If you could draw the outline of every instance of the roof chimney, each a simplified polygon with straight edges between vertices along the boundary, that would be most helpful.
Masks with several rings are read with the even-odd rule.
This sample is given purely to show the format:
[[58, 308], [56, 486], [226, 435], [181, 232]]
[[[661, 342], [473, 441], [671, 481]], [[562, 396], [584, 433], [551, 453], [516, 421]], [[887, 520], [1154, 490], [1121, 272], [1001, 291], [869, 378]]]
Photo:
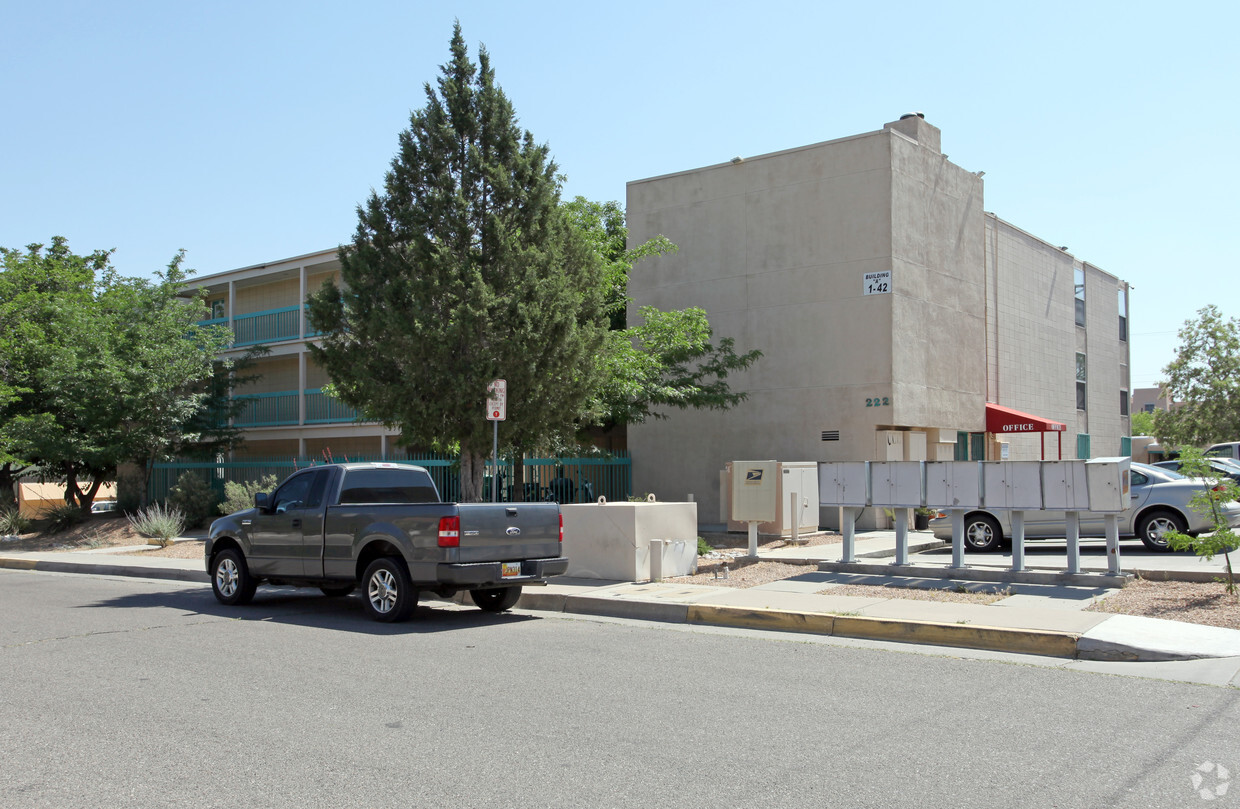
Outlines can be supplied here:
[[910, 137], [935, 153], [941, 153], [941, 130], [926, 121], [924, 113], [920, 112], [910, 112], [900, 116], [899, 120], [884, 125], [884, 129], [892, 129]]

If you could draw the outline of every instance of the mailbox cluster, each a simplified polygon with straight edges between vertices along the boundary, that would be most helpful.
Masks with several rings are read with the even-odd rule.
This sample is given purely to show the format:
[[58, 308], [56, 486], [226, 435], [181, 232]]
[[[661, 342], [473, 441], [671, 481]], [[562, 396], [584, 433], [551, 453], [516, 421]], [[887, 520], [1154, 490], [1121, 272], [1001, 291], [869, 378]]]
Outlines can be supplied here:
[[820, 505], [828, 507], [934, 508], [948, 510], [983, 508], [995, 510], [1020, 511], [1052, 510], [1120, 513], [1129, 506], [1130, 462], [1129, 457], [1058, 461], [952, 461], [824, 462], [819, 464]]

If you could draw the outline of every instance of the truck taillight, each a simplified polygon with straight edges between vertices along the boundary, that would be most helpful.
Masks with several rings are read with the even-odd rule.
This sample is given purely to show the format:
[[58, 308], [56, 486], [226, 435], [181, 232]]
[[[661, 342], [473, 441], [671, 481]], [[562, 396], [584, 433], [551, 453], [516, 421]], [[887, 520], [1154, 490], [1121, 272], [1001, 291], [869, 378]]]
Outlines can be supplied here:
[[460, 543], [460, 520], [459, 516], [445, 516], [440, 519], [438, 529], [438, 546], [444, 548], [459, 547]]
[[559, 517], [559, 541], [562, 545], [563, 539], [563, 519], [562, 514]]

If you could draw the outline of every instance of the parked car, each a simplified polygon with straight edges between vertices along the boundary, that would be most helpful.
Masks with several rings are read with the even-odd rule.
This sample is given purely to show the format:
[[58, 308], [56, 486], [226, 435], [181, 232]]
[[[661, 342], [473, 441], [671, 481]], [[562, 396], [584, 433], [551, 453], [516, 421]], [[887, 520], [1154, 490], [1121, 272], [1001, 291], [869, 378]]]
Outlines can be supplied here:
[[[1205, 459], [1214, 470], [1240, 484], [1240, 465], [1230, 459], [1217, 457], [1211, 457]], [[1151, 465], [1179, 473], [1182, 461], [1178, 459], [1158, 462]]]
[[1206, 456], [1227, 458], [1234, 460], [1240, 460], [1240, 442], [1226, 442], [1214, 444], [1205, 451]]
[[117, 510], [117, 503], [113, 500], [92, 501], [91, 510], [92, 514], [113, 512]]
[[259, 583], [316, 587], [329, 597], [346, 596], [360, 585], [363, 604], [372, 619], [387, 622], [404, 621], [413, 614], [421, 590], [446, 598], [467, 589], [477, 607], [499, 613], [516, 605], [524, 585], [545, 585], [547, 578], [564, 572], [569, 561], [561, 555], [563, 524], [557, 503], [443, 503], [431, 477], [423, 467], [388, 463], [348, 463], [318, 466], [296, 472], [271, 493], [255, 494], [255, 507], [215, 520], [205, 543], [205, 563], [217, 600], [231, 606], [249, 602]]
[[[1120, 536], [1136, 536], [1150, 550], [1163, 551], [1170, 549], [1163, 533], [1173, 530], [1194, 535], [1211, 529], [1212, 525], [1189, 507], [1190, 500], [1205, 485], [1203, 479], [1189, 478], [1170, 470], [1139, 463], [1131, 463], [1131, 506], [1118, 515]], [[1011, 538], [1010, 511], [978, 509], [965, 513], [965, 545], [973, 551], [994, 551]], [[1067, 530], [1064, 511], [1025, 511], [1025, 535], [1027, 539], [1063, 539]], [[1098, 512], [1080, 512], [1080, 537], [1105, 537], [1105, 515]], [[935, 537], [950, 541], [952, 537], [951, 518], [941, 511], [939, 516], [929, 522]], [[1229, 526], [1240, 526], [1240, 502], [1224, 503], [1223, 511]]]

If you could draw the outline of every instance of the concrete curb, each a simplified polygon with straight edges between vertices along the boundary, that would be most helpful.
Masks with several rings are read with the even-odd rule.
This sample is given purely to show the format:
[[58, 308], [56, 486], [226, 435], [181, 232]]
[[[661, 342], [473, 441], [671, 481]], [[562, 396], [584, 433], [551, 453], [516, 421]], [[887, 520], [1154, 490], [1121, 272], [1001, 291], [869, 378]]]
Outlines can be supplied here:
[[145, 567], [133, 565], [46, 560], [20, 559], [0, 557], [0, 568], [62, 573], [71, 573], [171, 580], [210, 584], [210, 578], [204, 570], [192, 570], [163, 567]]
[[817, 567], [819, 571], [917, 578], [940, 579], [959, 579], [973, 581], [1080, 586], [1108, 588], [1119, 588], [1130, 582], [1134, 576], [1127, 574], [1115, 576], [1102, 573], [1071, 574], [1055, 572], [1027, 570], [1018, 572], [1009, 570], [971, 567], [955, 568], [934, 566], [827, 562], [820, 562]]

